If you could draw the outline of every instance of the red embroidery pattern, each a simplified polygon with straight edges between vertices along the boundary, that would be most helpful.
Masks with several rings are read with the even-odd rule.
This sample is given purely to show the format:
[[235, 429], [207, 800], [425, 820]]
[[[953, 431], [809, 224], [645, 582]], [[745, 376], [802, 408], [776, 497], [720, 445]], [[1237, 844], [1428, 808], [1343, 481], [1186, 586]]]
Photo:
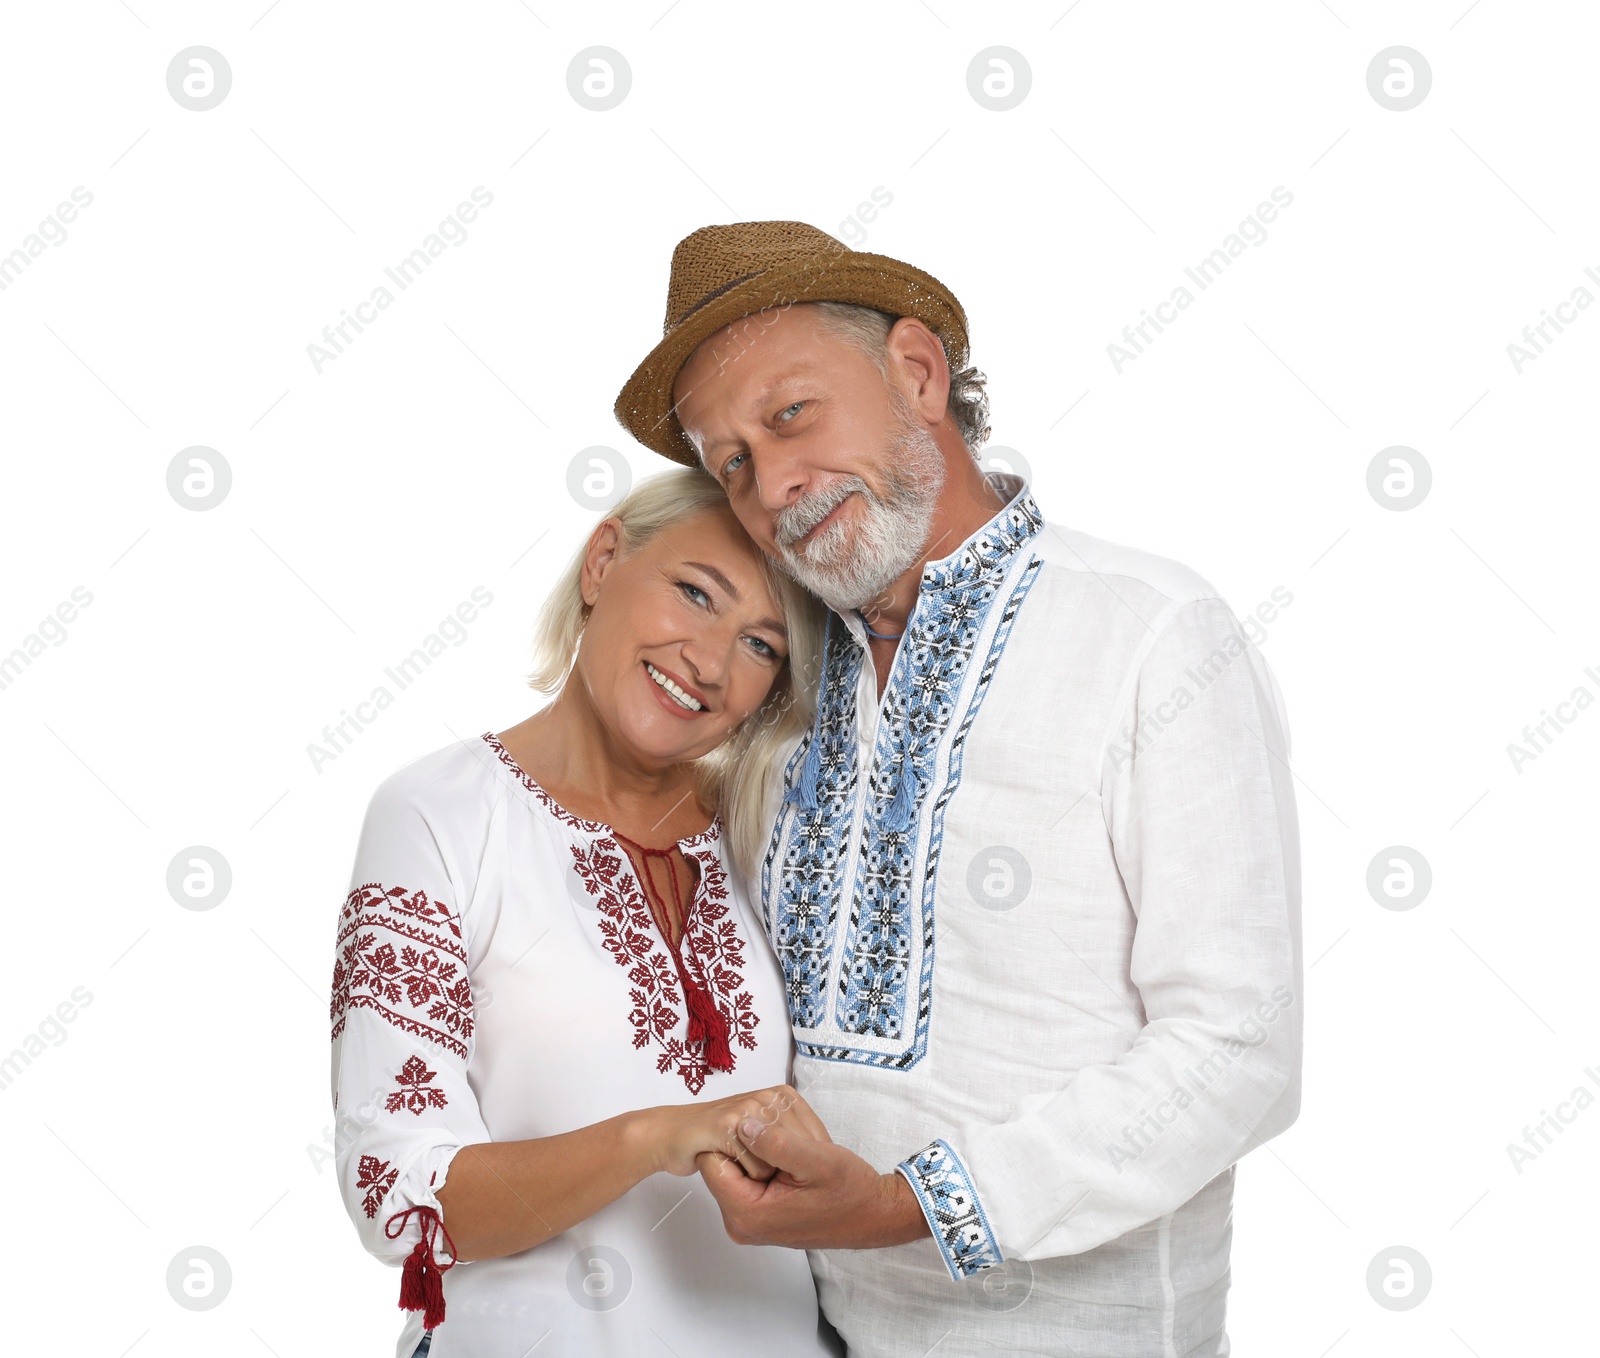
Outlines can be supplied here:
[[398, 1169], [390, 1169], [388, 1161], [380, 1161], [372, 1155], [364, 1154], [359, 1159], [356, 1188], [367, 1190], [363, 1203], [363, 1210], [368, 1218], [374, 1218], [382, 1202], [394, 1185], [398, 1176]]
[[395, 1079], [403, 1087], [400, 1091], [389, 1093], [386, 1103], [386, 1111], [395, 1112], [405, 1109], [419, 1116], [427, 1107], [442, 1108], [447, 1107], [447, 1097], [443, 1090], [430, 1086], [437, 1072], [427, 1069], [422, 1059], [413, 1053], [407, 1060]]
[[492, 732], [484, 732], [481, 737], [494, 750], [501, 761], [556, 819], [592, 834], [608, 836], [611, 828], [600, 822], [580, 818], [569, 812], [557, 802], [517, 764], [509, 752]]
[[468, 1054], [466, 1042], [473, 1032], [473, 1006], [461, 929], [448, 907], [423, 893], [369, 882], [350, 893], [341, 912], [330, 1008], [333, 1038], [342, 1032], [348, 1010], [367, 1007], [406, 1033], [428, 1040], [464, 1060]]
[[[614, 840], [602, 835], [585, 849], [570, 845], [575, 868], [589, 895], [596, 896], [605, 948], [629, 974], [635, 1049], [658, 1043], [657, 1072], [679, 1074], [692, 1095], [702, 1090], [709, 1068], [700, 1046], [690, 1047], [678, 1031], [687, 1025], [677, 973], [662, 943], [644, 896], [631, 872], [623, 872], [624, 856]], [[726, 875], [715, 853], [691, 851], [700, 866], [702, 880], [685, 922], [682, 952], [727, 1021], [730, 1038], [749, 1051], [756, 1047], [753, 1031], [758, 1022], [749, 991], [734, 993], [742, 983], [743, 941], [728, 914]]]
[[[700, 896], [691, 908], [685, 927], [686, 954], [692, 954], [702, 974], [701, 979], [715, 997], [729, 994], [742, 984], [745, 942], [734, 919], [729, 917], [728, 892], [725, 869], [715, 853], [691, 851], [700, 865], [703, 882]], [[753, 1031], [759, 1022], [750, 993], [742, 990], [725, 1004], [719, 1000], [719, 1007], [727, 1020], [730, 1039], [747, 1050], [755, 1050]]]
[[[699, 1045], [691, 1048], [680, 1034], [688, 1031], [678, 976], [631, 866], [624, 870], [625, 856], [606, 824], [574, 816], [555, 800], [521, 768], [492, 731], [481, 735], [503, 763], [557, 820], [584, 832], [591, 840], [587, 850], [569, 845], [587, 894], [597, 897], [604, 947], [629, 974], [635, 1049], [658, 1043], [657, 1070], [681, 1075], [691, 1095], [700, 1093], [709, 1069]], [[727, 1021], [730, 1042], [754, 1051], [757, 1020], [752, 994], [741, 990], [745, 941], [729, 911], [726, 872], [715, 849], [723, 828], [719, 816], [705, 833], [682, 841], [680, 847], [699, 864], [701, 880], [684, 925], [681, 952]]]

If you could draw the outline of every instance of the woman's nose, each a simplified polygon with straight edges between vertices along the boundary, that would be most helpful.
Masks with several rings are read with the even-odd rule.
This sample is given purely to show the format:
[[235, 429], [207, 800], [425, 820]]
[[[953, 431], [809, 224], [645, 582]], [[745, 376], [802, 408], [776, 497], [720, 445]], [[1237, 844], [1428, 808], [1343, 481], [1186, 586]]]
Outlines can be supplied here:
[[720, 686], [726, 675], [736, 635], [730, 636], [725, 628], [715, 627], [686, 639], [681, 647], [684, 664], [694, 682], [709, 687]]

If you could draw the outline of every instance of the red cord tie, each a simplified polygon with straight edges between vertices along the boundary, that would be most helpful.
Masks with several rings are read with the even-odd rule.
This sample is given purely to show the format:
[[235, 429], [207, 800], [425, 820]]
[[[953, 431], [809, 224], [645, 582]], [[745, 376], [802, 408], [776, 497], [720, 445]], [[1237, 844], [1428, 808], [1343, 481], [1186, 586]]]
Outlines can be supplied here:
[[[614, 831], [618, 839], [645, 857], [645, 869], [637, 874], [651, 902], [659, 907], [662, 918], [669, 922], [660, 930], [674, 959], [688, 1010], [687, 1041], [691, 1046], [700, 1045], [709, 1067], [722, 1072], [734, 1070], [727, 1019], [717, 1006], [709, 990], [690, 975], [682, 955], [681, 944], [688, 939], [688, 913], [679, 890], [676, 871], [671, 859], [671, 850], [650, 849]], [[648, 870], [649, 857], [660, 857], [667, 860], [668, 873], [683, 930], [683, 937], [675, 944], [671, 937], [670, 916], [664, 900], [654, 886]]]
[[689, 1015], [687, 1038], [690, 1044], [702, 1043], [708, 1065], [717, 1070], [725, 1072], [731, 1071], [734, 1065], [729, 1042], [727, 1022], [708, 991], [687, 976], [682, 975]]
[[[457, 1262], [454, 1244], [436, 1210], [428, 1205], [411, 1206], [390, 1217], [384, 1228], [389, 1239], [398, 1238], [412, 1212], [420, 1213], [422, 1220], [422, 1236], [403, 1265], [399, 1308], [408, 1311], [423, 1311], [425, 1330], [433, 1330], [443, 1322], [446, 1314], [441, 1275]], [[449, 1261], [441, 1267], [434, 1258], [435, 1237], [442, 1234], [451, 1255]], [[395, 1222], [400, 1222], [399, 1232], [395, 1228]]]

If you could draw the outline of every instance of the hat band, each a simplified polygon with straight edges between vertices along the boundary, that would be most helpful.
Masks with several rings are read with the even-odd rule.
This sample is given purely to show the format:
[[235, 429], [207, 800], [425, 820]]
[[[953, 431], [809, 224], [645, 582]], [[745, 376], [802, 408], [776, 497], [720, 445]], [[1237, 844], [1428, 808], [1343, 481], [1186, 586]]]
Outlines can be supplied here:
[[689, 317], [712, 301], [739, 285], [764, 274], [767, 270], [763, 269], [739, 276], [707, 293], [678, 317], [667, 333], [680, 327]]

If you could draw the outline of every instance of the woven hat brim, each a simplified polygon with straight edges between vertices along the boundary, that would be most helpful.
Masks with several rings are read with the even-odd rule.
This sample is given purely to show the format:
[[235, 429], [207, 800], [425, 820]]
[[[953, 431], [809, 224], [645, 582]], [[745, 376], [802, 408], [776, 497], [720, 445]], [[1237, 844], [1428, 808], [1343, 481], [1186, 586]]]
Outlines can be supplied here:
[[836, 261], [809, 259], [775, 267], [729, 289], [692, 312], [645, 357], [623, 387], [613, 407], [617, 420], [637, 441], [675, 462], [699, 467], [699, 459], [673, 411], [672, 387], [682, 366], [705, 339], [728, 324], [762, 310], [805, 301], [842, 301], [874, 307], [897, 316], [917, 316], [942, 340], [949, 362], [959, 368], [969, 361], [966, 315], [951, 291], [932, 275], [898, 260], [866, 252], [851, 252]]

